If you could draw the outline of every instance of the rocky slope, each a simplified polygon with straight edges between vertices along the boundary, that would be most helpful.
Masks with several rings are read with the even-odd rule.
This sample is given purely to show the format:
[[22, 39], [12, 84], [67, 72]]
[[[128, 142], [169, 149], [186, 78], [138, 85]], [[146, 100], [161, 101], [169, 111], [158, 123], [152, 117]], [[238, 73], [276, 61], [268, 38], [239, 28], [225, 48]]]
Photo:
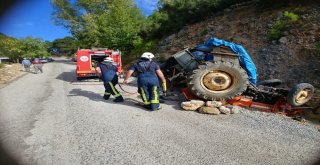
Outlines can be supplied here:
[[[258, 75], [258, 80], [278, 78], [284, 81], [286, 86], [292, 86], [298, 83], [305, 82], [313, 84], [315, 87], [320, 88], [320, 28], [320, 6], [317, 4], [302, 6], [293, 5], [285, 7], [273, 9], [261, 9], [254, 3], [246, 3], [233, 6], [199, 23], [185, 27], [175, 34], [168, 36], [159, 43], [158, 55], [164, 55], [168, 57], [178, 51], [186, 47], [193, 47], [204, 42], [211, 37], [214, 37], [243, 45], [252, 58], [257, 67]], [[271, 40], [267, 37], [273, 27], [274, 28], [276, 21], [285, 18], [284, 11], [295, 12], [299, 17], [296, 22], [289, 21], [285, 25], [285, 30], [282, 37], [277, 40]]]

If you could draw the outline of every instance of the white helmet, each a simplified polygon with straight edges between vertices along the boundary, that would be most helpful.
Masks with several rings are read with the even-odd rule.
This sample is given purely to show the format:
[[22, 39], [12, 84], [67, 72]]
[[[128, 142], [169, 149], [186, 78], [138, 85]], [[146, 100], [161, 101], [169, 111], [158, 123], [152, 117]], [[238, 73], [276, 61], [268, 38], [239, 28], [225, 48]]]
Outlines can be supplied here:
[[141, 58], [151, 59], [150, 60], [153, 58], [154, 58], [154, 54], [153, 54], [149, 52], [146, 52], [142, 54]]
[[113, 62], [113, 58], [109, 57], [106, 57], [104, 60], [104, 62]]

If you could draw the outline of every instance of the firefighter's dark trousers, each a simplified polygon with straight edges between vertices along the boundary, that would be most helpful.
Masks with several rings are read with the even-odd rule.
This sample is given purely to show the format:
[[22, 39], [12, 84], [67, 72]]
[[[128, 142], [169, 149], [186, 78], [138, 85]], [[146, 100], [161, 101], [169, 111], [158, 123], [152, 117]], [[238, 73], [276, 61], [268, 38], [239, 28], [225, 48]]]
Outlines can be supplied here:
[[157, 77], [153, 75], [147, 74], [143, 74], [145, 75], [139, 75], [138, 80], [138, 90], [141, 96], [145, 107], [152, 110], [158, 110], [159, 106], [159, 81]]
[[114, 79], [111, 81], [105, 81], [104, 84], [105, 89], [104, 98], [107, 99], [111, 96], [109, 95], [113, 95], [116, 99], [119, 98], [123, 99], [121, 94], [119, 92], [115, 87], [115, 86], [118, 82], [118, 79]]

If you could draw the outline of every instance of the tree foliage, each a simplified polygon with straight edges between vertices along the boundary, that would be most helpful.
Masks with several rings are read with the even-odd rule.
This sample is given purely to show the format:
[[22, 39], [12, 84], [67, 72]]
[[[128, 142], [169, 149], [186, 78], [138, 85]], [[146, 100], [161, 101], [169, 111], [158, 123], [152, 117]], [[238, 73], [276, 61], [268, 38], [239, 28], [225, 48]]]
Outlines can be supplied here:
[[34, 58], [35, 57], [45, 57], [49, 55], [48, 50], [47, 52], [48, 47], [48, 43], [39, 38], [25, 37], [27, 38], [18, 39], [11, 37], [6, 36], [4, 35], [0, 35], [0, 55], [3, 56], [8, 57], [12, 60], [16, 61], [24, 57]]
[[11, 59], [15, 59], [20, 57], [22, 53], [22, 51], [19, 47], [20, 45], [20, 41], [14, 38], [5, 36], [6, 35], [1, 34], [0, 37], [0, 56], [9, 57]]
[[75, 38], [68, 36], [66, 37], [61, 39], [57, 39], [52, 42], [50, 48], [49, 47], [49, 52], [54, 55], [62, 56], [63, 55], [70, 55], [75, 53], [78, 48], [78, 40], [75, 39]]
[[70, 30], [71, 34], [77, 39], [79, 40], [79, 46], [83, 48], [98, 47], [106, 47], [115, 49], [130, 50], [132, 47], [135, 40], [139, 38], [138, 33], [139, 33], [141, 24], [144, 18], [139, 10], [132, 0], [78, 0], [74, 1], [62, 0], [53, 0], [52, 3], [55, 9], [53, 14], [55, 22], [59, 25], [61, 25]]
[[147, 34], [154, 38], [162, 37], [179, 30], [184, 26], [197, 22], [201, 21], [207, 17], [212, 16], [212, 14], [218, 11], [230, 6], [230, 5], [242, 2], [247, 0], [195, 0], [191, 1], [187, 0], [159, 0], [159, 7], [158, 11], [153, 13], [149, 18], [148, 27], [143, 29], [145, 34]]
[[20, 40], [20, 45], [19, 47], [22, 53], [20, 54], [26, 57], [32, 57], [30, 58], [39, 57], [46, 57], [50, 54], [47, 51], [48, 47], [47, 43], [42, 40], [44, 39], [38, 38], [27, 37], [25, 38]]

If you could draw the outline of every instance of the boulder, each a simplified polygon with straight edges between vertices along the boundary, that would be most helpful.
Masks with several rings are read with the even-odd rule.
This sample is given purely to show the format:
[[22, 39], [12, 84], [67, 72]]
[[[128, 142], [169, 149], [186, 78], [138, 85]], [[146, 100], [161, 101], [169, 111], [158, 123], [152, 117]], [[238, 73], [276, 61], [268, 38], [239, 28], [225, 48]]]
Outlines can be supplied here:
[[217, 107], [218, 108], [222, 106], [222, 102], [216, 101], [207, 101], [206, 104], [206, 106], [211, 107]]
[[240, 112], [241, 107], [237, 106], [232, 106], [231, 110], [230, 111], [231, 114], [236, 114]]
[[226, 114], [230, 114], [230, 109], [224, 106], [221, 106], [219, 109], [221, 113]]
[[216, 115], [220, 114], [220, 110], [218, 108], [214, 107], [203, 106], [198, 109], [198, 110], [200, 113], [209, 114]]
[[192, 101], [182, 102], [181, 105], [182, 109], [189, 111], [192, 111], [197, 110], [197, 109], [205, 104], [204, 101], [198, 100], [190, 100]]

